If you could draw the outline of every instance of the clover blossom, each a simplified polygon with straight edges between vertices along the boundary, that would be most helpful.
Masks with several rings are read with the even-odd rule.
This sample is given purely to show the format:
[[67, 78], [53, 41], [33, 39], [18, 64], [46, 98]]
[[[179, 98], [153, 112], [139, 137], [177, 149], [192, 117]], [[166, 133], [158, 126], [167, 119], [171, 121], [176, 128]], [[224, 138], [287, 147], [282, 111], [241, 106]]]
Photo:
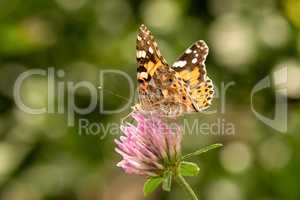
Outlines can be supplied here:
[[115, 150], [122, 156], [122, 160], [116, 165], [122, 168], [126, 173], [147, 176], [147, 179], [144, 185], [144, 195], [146, 196], [154, 191], [158, 187], [161, 185], [164, 191], [171, 191], [172, 181], [174, 180], [184, 189], [192, 200], [199, 200], [194, 192], [184, 178], [184, 176], [198, 176], [200, 168], [196, 163], [184, 161], [190, 158], [201, 154], [222, 146], [222, 144], [215, 144], [207, 146], [188, 154], [181, 156], [181, 150], [182, 132], [180, 127], [176, 123], [174, 127], [162, 121], [161, 118], [156, 115], [145, 115], [136, 111], [130, 115], [137, 122], [133, 124], [128, 123], [121, 126], [123, 134], [119, 139], [114, 141], [117, 145]]
[[130, 124], [122, 125], [121, 129], [124, 134], [119, 140], [115, 140], [117, 145], [116, 152], [120, 154], [123, 159], [116, 165], [122, 168], [126, 173], [133, 174], [144, 175], [153, 177], [160, 176], [168, 169], [177, 165], [180, 160], [181, 154], [181, 146], [182, 136], [180, 127], [176, 125], [172, 128], [162, 121], [159, 117], [153, 116], [148, 116], [138, 113], [134, 113], [131, 117], [136, 121], [136, 125]]

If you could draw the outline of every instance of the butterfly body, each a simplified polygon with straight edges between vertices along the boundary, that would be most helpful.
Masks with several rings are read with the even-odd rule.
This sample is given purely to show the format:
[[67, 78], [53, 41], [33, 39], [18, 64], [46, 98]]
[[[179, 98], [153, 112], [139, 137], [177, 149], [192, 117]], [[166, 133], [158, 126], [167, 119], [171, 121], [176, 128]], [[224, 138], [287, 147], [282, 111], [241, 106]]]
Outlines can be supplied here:
[[142, 25], [139, 30], [137, 38], [137, 60], [138, 64], [137, 73], [139, 100], [138, 104], [133, 109], [148, 113], [157, 113], [169, 117], [174, 116], [178, 116], [184, 113], [199, 112], [209, 107], [214, 93], [212, 82], [206, 75], [206, 71], [204, 62], [208, 53], [208, 48], [204, 41], [199, 41], [186, 50], [184, 54], [171, 66], [168, 65], [166, 61], [162, 56], [154, 38], [146, 26]]

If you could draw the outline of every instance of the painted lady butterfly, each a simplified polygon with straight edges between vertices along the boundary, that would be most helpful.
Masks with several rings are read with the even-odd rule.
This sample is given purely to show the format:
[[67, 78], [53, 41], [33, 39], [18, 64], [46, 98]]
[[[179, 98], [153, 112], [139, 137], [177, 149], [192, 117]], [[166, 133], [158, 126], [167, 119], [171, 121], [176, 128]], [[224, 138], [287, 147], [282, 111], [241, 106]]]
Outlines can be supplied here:
[[139, 103], [133, 109], [145, 112], [156, 113], [167, 116], [178, 116], [184, 113], [200, 112], [206, 109], [210, 106], [214, 93], [213, 85], [211, 80], [207, 75], [205, 64], [206, 57], [208, 54], [208, 48], [205, 42], [201, 40], [197, 42], [187, 49], [175, 62], [172, 66], [169, 66], [166, 61], [162, 56], [160, 52], [153, 36], [145, 25], [141, 25], [137, 37], [136, 55], [138, 64], [137, 73], [139, 99]]

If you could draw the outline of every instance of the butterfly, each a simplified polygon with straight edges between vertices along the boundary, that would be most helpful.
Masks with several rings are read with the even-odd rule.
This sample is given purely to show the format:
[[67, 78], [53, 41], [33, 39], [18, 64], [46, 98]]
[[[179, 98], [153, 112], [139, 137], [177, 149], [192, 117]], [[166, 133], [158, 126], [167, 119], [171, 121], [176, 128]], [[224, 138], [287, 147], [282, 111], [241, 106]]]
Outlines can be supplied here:
[[214, 89], [212, 81], [207, 75], [207, 72], [205, 66], [205, 61], [209, 51], [208, 47], [204, 41], [200, 40], [196, 42], [191, 46], [175, 61], [173, 65], [169, 66], [164, 58], [161, 54], [157, 44], [152, 34], [145, 25], [141, 25], [137, 34], [136, 53], [136, 57], [138, 65], [137, 69], [138, 91], [138, 102], [133, 108], [136, 110], [151, 113], [158, 113], [165, 116], [179, 116], [185, 113], [201, 112], [208, 108], [211, 104], [214, 93]]

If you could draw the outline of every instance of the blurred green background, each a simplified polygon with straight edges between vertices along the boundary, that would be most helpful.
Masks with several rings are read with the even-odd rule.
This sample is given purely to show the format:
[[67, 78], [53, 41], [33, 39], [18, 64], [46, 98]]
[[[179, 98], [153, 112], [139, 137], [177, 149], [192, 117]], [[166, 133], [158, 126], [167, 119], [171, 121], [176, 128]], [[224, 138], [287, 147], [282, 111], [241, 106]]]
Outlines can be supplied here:
[[[209, 75], [218, 88], [223, 83], [234, 81], [235, 85], [228, 89], [226, 99], [226, 113], [221, 113], [221, 100], [216, 98], [211, 109], [218, 109], [217, 113], [210, 115], [199, 114], [186, 117], [191, 121], [196, 118], [206, 123], [221, 119], [227, 123], [234, 123], [234, 134], [201, 134], [185, 135], [183, 152], [188, 152], [215, 142], [221, 142], [226, 145], [222, 149], [207, 153], [196, 160], [201, 165], [201, 176], [187, 179], [201, 199], [210, 200], [300, 200], [300, 194], [300, 106], [300, 0], [294, 0], [163, 0], [140, 1], [135, 0], [0, 0], [0, 200], [132, 200], [143, 199], [142, 189], [144, 178], [125, 174], [114, 165], [120, 160], [120, 156], [115, 153], [113, 140], [120, 134], [105, 134], [105, 130], [97, 134], [79, 134], [78, 119], [83, 118], [93, 122], [107, 125], [113, 122], [118, 123], [130, 110], [115, 115], [101, 115], [97, 109], [92, 113], [82, 116], [76, 115], [75, 127], [67, 127], [67, 114], [51, 114], [31, 115], [23, 112], [14, 104], [13, 91], [14, 83], [19, 74], [29, 69], [45, 69], [52, 67], [65, 71], [65, 77], [55, 79], [59, 82], [74, 81], [90, 81], [96, 88], [99, 84], [99, 69], [117, 69], [127, 72], [133, 79], [136, 75], [135, 49], [136, 31], [141, 23], [145, 23], [155, 35], [163, 54], [170, 63], [190, 45], [198, 39], [204, 39], [211, 49], [206, 62]], [[283, 66], [288, 67], [288, 82], [285, 86], [288, 90], [288, 132], [283, 134], [264, 124], [255, 117], [250, 108], [250, 92], [257, 82]], [[26, 80], [22, 88], [22, 98], [27, 105], [37, 108], [47, 105], [47, 77], [38, 76]], [[127, 97], [129, 91], [116, 76], [105, 81], [105, 87], [109, 92], [104, 93], [104, 108], [113, 108], [124, 105], [126, 101], [113, 93]], [[277, 87], [272, 87], [258, 93], [254, 99], [255, 109], [264, 115], [272, 117], [274, 113], [275, 97], [274, 92]], [[168, 199], [177, 200], [186, 198], [180, 188], [174, 185], [173, 191], [169, 193], [158, 191], [146, 199]], [[85, 108], [90, 102], [89, 93], [83, 89], [76, 92], [76, 104]]]

